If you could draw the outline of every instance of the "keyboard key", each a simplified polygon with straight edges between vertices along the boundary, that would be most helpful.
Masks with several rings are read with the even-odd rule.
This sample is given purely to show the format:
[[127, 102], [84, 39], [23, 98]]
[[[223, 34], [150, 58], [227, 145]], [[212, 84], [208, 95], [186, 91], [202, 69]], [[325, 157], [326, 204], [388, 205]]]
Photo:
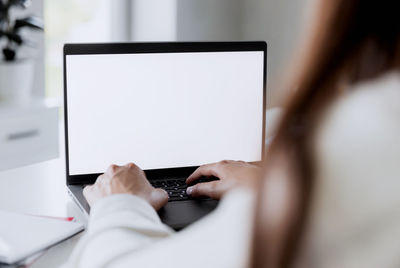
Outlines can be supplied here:
[[176, 184], [172, 181], [167, 181], [166, 184], [168, 186], [175, 186]]
[[167, 192], [169, 196], [169, 201], [172, 201], [187, 200], [191, 198], [186, 194], [186, 189], [187, 187], [186, 182], [186, 178], [165, 178], [167, 179], [162, 179], [154, 180], [150, 181], [151, 185], [157, 188], [161, 188], [167, 191]]

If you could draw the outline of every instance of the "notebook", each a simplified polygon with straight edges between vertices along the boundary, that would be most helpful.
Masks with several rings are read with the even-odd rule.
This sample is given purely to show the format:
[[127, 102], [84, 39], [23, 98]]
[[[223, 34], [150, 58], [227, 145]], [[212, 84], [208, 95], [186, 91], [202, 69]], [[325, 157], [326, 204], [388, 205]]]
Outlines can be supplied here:
[[12, 212], [4, 211], [0, 211], [0, 220], [1, 224], [0, 233], [0, 263], [13, 264], [20, 261], [33, 254], [43, 250], [66, 239], [83, 230], [85, 225], [77, 222], [64, 221], [59, 219], [34, 216]]

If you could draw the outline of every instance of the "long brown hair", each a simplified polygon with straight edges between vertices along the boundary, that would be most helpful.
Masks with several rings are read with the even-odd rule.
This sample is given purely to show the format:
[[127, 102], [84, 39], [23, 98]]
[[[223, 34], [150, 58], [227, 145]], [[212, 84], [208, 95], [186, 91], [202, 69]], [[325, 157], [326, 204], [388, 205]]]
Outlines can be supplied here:
[[294, 215], [290, 219], [281, 242], [282, 246], [278, 252], [274, 251], [274, 260], [271, 262], [271, 242], [263, 225], [262, 213], [265, 202], [263, 192], [265, 182], [268, 178], [268, 172], [265, 180], [260, 180], [255, 217], [252, 256], [250, 260], [250, 266], [255, 268], [262, 267], [293, 267], [294, 263], [299, 256], [299, 247], [305, 232], [307, 220], [309, 216], [315, 181], [313, 153], [311, 149], [314, 132], [328, 106], [332, 104], [340, 92], [342, 85], [350, 85], [367, 79], [371, 79], [391, 70], [400, 70], [400, 24], [398, 18], [398, 13], [400, 9], [400, 0], [320, 0], [319, 9], [313, 25], [311, 37], [297, 65], [298, 70], [290, 84], [297, 89], [288, 100], [285, 113], [278, 128], [276, 137], [267, 154], [266, 170], [274, 169], [274, 159], [279, 155], [285, 155], [286, 168], [291, 170], [290, 180], [295, 181], [297, 195]]

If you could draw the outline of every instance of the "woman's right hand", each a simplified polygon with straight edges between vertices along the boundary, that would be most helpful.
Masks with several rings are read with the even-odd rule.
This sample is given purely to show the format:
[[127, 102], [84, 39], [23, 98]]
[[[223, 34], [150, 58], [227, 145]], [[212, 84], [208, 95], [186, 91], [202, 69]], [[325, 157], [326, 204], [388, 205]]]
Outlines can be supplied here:
[[226, 160], [219, 162], [200, 166], [194, 173], [187, 178], [186, 184], [191, 185], [204, 176], [208, 177], [213, 176], [219, 178], [219, 180], [203, 183], [196, 184], [187, 188], [187, 195], [194, 197], [206, 196], [214, 199], [220, 199], [225, 193], [234, 188], [239, 187], [249, 187], [253, 186], [255, 182], [262, 174], [262, 168], [256, 165], [242, 161], [235, 161]]
[[152, 186], [147, 179], [145, 173], [139, 167], [132, 163], [130, 163], [124, 166], [111, 165], [104, 174], [99, 176], [94, 184], [89, 186], [86, 186], [83, 191], [84, 196], [91, 207], [100, 200], [108, 196], [115, 194], [128, 194], [135, 195], [144, 199], [157, 210], [163, 207], [168, 201], [168, 195], [166, 191], [162, 189], [157, 189]]

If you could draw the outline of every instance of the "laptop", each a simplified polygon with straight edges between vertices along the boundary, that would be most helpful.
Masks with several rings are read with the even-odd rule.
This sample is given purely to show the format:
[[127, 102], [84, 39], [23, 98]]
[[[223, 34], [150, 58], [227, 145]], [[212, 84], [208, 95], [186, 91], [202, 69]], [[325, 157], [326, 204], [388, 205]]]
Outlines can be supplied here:
[[169, 195], [169, 203], [158, 212], [163, 222], [175, 229], [179, 230], [207, 214], [217, 206], [218, 202], [207, 198], [193, 199], [187, 196], [185, 180], [198, 166], [227, 159], [258, 163], [263, 160], [264, 153], [266, 92], [266, 68], [267, 46], [265, 42], [167, 42], [157, 43], [65, 44], [64, 49], [64, 104], [65, 126], [66, 180], [70, 195], [86, 216], [91, 211], [82, 193], [84, 186], [95, 182], [96, 178], [105, 171], [110, 164], [124, 165], [132, 161], [144, 170], [148, 180], [152, 185], [166, 189]]

